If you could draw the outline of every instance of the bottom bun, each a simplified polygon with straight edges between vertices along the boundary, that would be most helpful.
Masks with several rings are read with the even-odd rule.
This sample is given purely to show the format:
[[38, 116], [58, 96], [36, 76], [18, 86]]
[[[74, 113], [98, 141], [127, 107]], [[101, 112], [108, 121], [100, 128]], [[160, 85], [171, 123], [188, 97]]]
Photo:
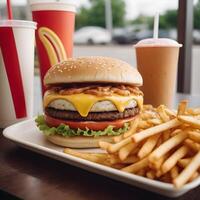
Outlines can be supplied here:
[[54, 135], [52, 136], [47, 136], [47, 139], [51, 142], [57, 145], [65, 147], [78, 148], [95, 148], [100, 146], [98, 144], [100, 140], [101, 141], [112, 142], [113, 140], [113, 136], [101, 136], [95, 137], [83, 136], [65, 137], [58, 135]]

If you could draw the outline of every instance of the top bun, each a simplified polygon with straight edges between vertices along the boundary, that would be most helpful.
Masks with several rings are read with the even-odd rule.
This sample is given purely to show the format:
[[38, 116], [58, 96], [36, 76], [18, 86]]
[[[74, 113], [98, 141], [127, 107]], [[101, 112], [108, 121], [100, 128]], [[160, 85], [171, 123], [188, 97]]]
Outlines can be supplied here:
[[95, 56], [93, 57], [87, 57], [71, 58], [66, 61], [64, 61], [55, 65], [49, 69], [44, 78], [44, 85], [51, 85], [63, 83], [77, 83], [90, 82], [113, 83], [119, 83], [133, 85], [137, 86], [141, 86], [143, 82], [142, 78], [140, 74], [136, 68], [132, 67], [127, 63], [117, 59], [106, 57]]

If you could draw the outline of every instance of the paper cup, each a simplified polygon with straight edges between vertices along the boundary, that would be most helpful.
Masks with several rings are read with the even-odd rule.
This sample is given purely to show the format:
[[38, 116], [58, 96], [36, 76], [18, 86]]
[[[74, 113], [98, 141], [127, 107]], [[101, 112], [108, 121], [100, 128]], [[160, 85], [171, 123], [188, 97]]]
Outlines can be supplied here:
[[0, 128], [4, 128], [12, 124], [32, 117], [33, 115], [33, 89], [34, 67], [34, 47], [35, 35], [36, 23], [31, 21], [11, 20], [0, 20]]
[[[39, 60], [40, 64], [41, 82], [43, 83], [43, 79], [48, 69], [52, 66], [62, 61], [72, 57], [73, 51], [73, 39], [75, 19], [75, 14], [76, 6], [73, 1], [66, 0], [60, 1], [53, 1], [49, 0], [45, 1], [41, 0], [33, 0], [29, 1], [32, 12], [32, 16], [34, 21], [38, 22], [38, 28], [36, 32], [36, 41]], [[45, 89], [44, 85], [42, 84], [42, 89], [44, 94]]]
[[144, 93], [144, 104], [151, 104], [155, 107], [159, 106], [159, 105], [163, 104], [171, 108], [173, 107], [173, 101], [175, 92], [175, 88], [177, 75], [177, 67], [179, 55], [179, 50], [182, 45], [173, 40], [165, 38], [161, 38], [155, 39], [145, 39], [139, 42], [135, 45], [137, 65], [138, 69], [141, 74], [143, 78], [143, 85], [141, 89]]

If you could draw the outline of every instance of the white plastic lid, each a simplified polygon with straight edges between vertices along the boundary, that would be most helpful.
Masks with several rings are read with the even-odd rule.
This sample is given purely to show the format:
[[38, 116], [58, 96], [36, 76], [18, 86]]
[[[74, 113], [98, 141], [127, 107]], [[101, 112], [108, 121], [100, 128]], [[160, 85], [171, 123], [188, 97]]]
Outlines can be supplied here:
[[182, 47], [182, 44], [180, 44], [176, 41], [168, 38], [148, 38], [140, 41], [135, 45], [133, 46], [137, 48], [138, 47], [167, 47], [169, 46], [172, 47], [170, 46], [175, 47]]
[[25, 28], [29, 28], [36, 29], [37, 27], [37, 23], [33, 21], [17, 20], [0, 20], [0, 27], [14, 27]]
[[42, 0], [28, 0], [29, 3], [32, 11], [36, 11], [49, 10], [68, 11], [72, 12], [76, 12], [77, 3], [73, 0]]

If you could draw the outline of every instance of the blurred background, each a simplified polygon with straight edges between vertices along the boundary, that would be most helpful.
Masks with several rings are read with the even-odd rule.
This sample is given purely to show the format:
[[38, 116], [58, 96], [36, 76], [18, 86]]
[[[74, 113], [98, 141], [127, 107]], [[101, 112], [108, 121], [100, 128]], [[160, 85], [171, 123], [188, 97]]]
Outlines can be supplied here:
[[[133, 44], [142, 39], [152, 36], [153, 21], [153, 17], [156, 11], [159, 11], [160, 15], [160, 28], [159, 37], [168, 37], [173, 39], [177, 39], [177, 18], [178, 0], [162, 0], [158, 1], [150, 0], [74, 0], [77, 4], [76, 27], [76, 31], [74, 41], [77, 44], [86, 44], [90, 45], [95, 44], [100, 44], [104, 45], [113, 43], [116, 44]], [[15, 19], [31, 19], [29, 8], [27, 6], [27, 0], [12, 0]], [[194, 0], [194, 22], [193, 40], [194, 44], [200, 44], [200, 0]], [[0, 5], [0, 14], [1, 18], [6, 18], [6, 8], [5, 10], [6, 0], [1, 0]], [[93, 36], [97, 34], [101, 34], [102, 38], [96, 37]]]
[[[74, 56], [96, 55], [109, 56], [115, 57], [126, 61], [135, 66], [136, 65], [133, 44], [144, 38], [152, 37], [153, 19], [154, 14], [158, 11], [160, 14], [160, 27], [159, 36], [168, 38], [177, 39], [178, 8], [179, 0], [161, 0], [157, 1], [153, 0], [74, 0], [77, 4], [76, 27], [74, 38], [75, 47], [74, 50]], [[191, 94], [200, 94], [200, 81], [199, 77], [200, 71], [199, 63], [200, 47], [200, 0], [193, 0], [193, 22], [193, 30], [191, 36], [193, 46], [192, 47], [192, 51]], [[27, 5], [27, 0], [12, 0], [14, 15], [15, 19], [31, 19], [31, 13]], [[0, 18], [6, 18], [6, 0], [0, 0]], [[36, 60], [35, 65], [37, 74], [38, 63], [36, 55]]]

